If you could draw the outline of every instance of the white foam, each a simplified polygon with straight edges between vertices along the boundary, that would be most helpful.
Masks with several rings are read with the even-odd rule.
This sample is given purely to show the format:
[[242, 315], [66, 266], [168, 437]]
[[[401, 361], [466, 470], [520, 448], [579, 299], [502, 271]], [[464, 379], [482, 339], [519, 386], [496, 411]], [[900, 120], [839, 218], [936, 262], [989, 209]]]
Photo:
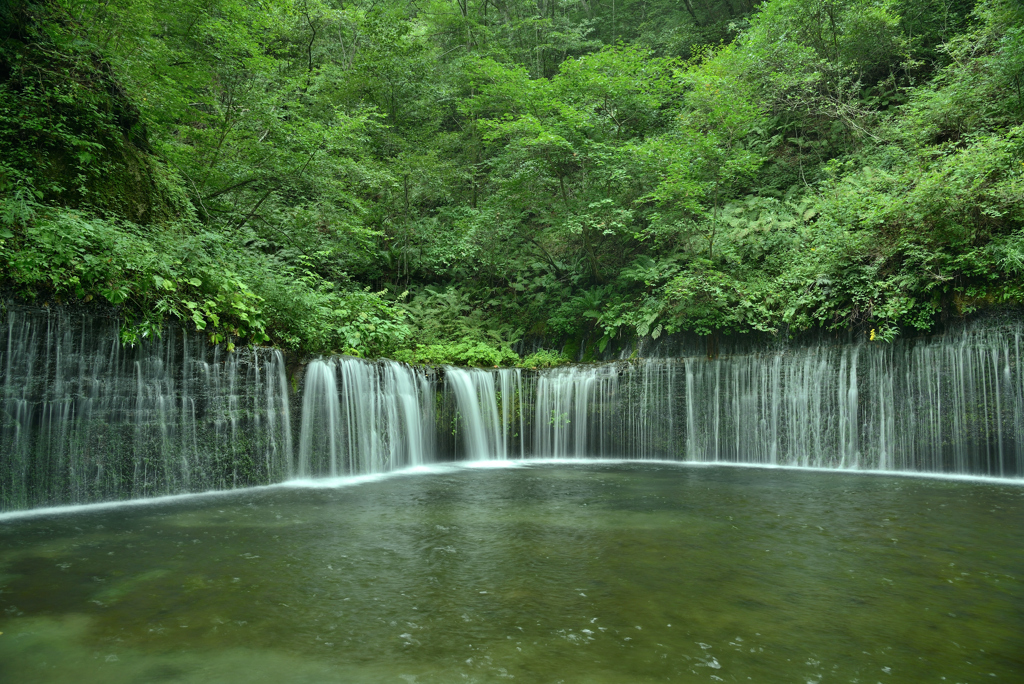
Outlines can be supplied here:
[[[212, 497], [223, 497], [279, 489], [336, 489], [373, 483], [397, 477], [413, 475], [440, 474], [456, 472], [467, 465], [478, 467], [479, 463], [467, 464], [456, 462], [428, 465], [419, 465], [389, 472], [327, 478], [297, 478], [274, 484], [226, 490], [213, 490], [205, 492], [187, 493], [147, 498], [45, 507], [0, 513], [0, 523], [11, 520], [54, 515], [62, 515], [106, 510], [125, 507], [159, 505]], [[497, 464], [513, 462], [484, 462], [486, 467], [503, 467]]]
[[473, 461], [457, 462], [455, 465], [462, 468], [477, 469], [491, 469], [518, 468], [527, 466], [533, 459], [522, 459], [520, 460], [493, 460]]
[[459, 464], [455, 463], [441, 463], [432, 465], [418, 465], [387, 472], [369, 474], [319, 478], [297, 478], [273, 485], [268, 487], [290, 488], [335, 489], [377, 482], [401, 476], [451, 473], [457, 471]]
[[566, 459], [548, 458], [530, 458], [517, 462], [524, 465], [537, 464], [648, 464], [682, 467], [703, 468], [726, 467], [841, 474], [907, 477], [1003, 485], [1020, 486], [1024, 485], [1024, 478], [1013, 478], [918, 471], [876, 470], [841, 468], [810, 467], [773, 464], [748, 463], [724, 461], [679, 461], [663, 459], [595, 458]]
[[528, 458], [511, 460], [458, 461], [414, 466], [390, 472], [316, 479], [294, 479], [275, 484], [245, 488], [170, 495], [149, 498], [47, 507], [0, 513], [0, 523], [27, 518], [101, 511], [125, 507], [162, 505], [196, 499], [227, 497], [277, 489], [337, 489], [368, 484], [404, 476], [449, 474], [463, 470], [524, 468], [539, 465], [606, 465], [639, 464], [691, 468], [714, 468], [721, 467], [794, 471], [851, 475], [868, 475], [917, 478], [1007, 486], [1024, 486], [1024, 478], [1002, 478], [986, 476], [908, 471], [864, 470], [714, 461], [677, 461], [658, 459], [598, 458]]
[[227, 490], [212, 490], [204, 492], [176, 494], [147, 498], [46, 507], [0, 513], [0, 522], [33, 517], [91, 512], [133, 506], [150, 506], [168, 504], [193, 499], [224, 497], [262, 490], [266, 490], [281, 486], [276, 484], [248, 488]]

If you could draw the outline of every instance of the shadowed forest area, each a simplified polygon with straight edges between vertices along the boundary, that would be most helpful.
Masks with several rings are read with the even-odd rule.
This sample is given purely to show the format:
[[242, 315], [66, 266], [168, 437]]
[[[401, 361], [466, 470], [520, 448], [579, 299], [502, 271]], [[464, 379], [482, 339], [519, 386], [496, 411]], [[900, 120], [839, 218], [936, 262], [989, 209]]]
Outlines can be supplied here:
[[6, 296], [39, 304], [84, 304], [119, 312], [125, 343], [177, 325], [230, 345], [271, 343], [303, 355], [336, 352], [422, 363], [541, 366], [595, 356], [629, 338], [677, 333], [790, 335], [813, 330], [851, 330], [870, 339], [892, 340], [977, 311], [1024, 302], [1024, 10], [1016, 0], [422, 0], [1, 0], [0, 7], [0, 272]]

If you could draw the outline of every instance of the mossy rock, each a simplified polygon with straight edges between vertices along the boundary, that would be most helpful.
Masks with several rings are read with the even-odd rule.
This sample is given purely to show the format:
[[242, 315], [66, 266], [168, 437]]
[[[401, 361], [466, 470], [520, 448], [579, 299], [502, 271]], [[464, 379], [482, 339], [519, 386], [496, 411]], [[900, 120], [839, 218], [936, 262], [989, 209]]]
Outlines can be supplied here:
[[30, 191], [42, 202], [122, 218], [144, 226], [180, 218], [190, 207], [178, 178], [150, 152], [146, 128], [140, 112], [105, 60], [81, 38], [58, 4], [50, 2], [33, 3], [15, 0], [3, 4], [0, 24], [10, 28], [0, 50], [0, 191], [15, 192], [20, 188]]

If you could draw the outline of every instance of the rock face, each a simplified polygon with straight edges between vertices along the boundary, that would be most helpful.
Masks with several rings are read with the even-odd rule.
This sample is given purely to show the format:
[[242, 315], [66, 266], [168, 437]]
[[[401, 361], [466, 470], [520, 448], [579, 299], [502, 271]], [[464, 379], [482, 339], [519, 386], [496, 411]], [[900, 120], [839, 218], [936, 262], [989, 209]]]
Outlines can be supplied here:
[[0, 130], [4, 161], [0, 183], [10, 185], [5, 191], [14, 192], [19, 188], [47, 204], [84, 209], [146, 225], [179, 218], [192, 209], [173, 174], [150, 152], [146, 128], [139, 110], [100, 54], [77, 35], [78, 28], [53, 3], [13, 0], [0, 6]]

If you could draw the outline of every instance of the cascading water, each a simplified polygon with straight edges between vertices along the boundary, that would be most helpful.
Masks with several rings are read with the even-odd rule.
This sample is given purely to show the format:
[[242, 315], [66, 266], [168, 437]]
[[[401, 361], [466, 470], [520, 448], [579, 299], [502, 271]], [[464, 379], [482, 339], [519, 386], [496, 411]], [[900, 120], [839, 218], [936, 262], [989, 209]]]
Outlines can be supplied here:
[[446, 383], [454, 393], [459, 414], [458, 429], [462, 434], [465, 457], [469, 460], [506, 459], [524, 456], [522, 402], [522, 370], [506, 368], [493, 371], [447, 367], [445, 374]]
[[298, 447], [293, 453], [289, 385], [281, 353], [271, 350], [226, 351], [168, 328], [163, 337], [130, 348], [120, 344], [117, 320], [11, 306], [0, 332], [3, 414], [0, 418], [0, 509], [127, 498], [270, 483], [293, 477], [335, 476], [386, 471], [441, 460], [604, 457], [960, 473], [1024, 477], [1024, 369], [1021, 365], [1022, 325], [974, 324], [957, 333], [896, 343], [822, 344], [719, 356], [688, 355], [539, 370], [446, 368], [442, 373], [392, 362], [337, 357], [314, 360], [306, 366]]
[[612, 426], [608, 421], [618, 400], [619, 374], [616, 364], [593, 367], [577, 366], [545, 372], [538, 377], [534, 411], [533, 438], [533, 453], [558, 458], [606, 457], [610, 455]]
[[369, 362], [347, 357], [314, 360], [307, 366], [300, 437], [298, 475], [303, 477], [382, 472], [434, 461], [434, 386], [424, 374], [394, 361]]
[[[815, 467], [942, 472], [1024, 477], [1024, 369], [1020, 366], [1022, 330], [1019, 324], [978, 327], [924, 340], [845, 345], [823, 344], [720, 357], [658, 358], [539, 371], [535, 378], [519, 379], [516, 412], [531, 419], [518, 427], [524, 454], [537, 457], [570, 458], [594, 457], [649, 458], [711, 462], [718, 461]], [[457, 398], [468, 457], [508, 457], [494, 445], [501, 443], [495, 390], [507, 371], [448, 369], [447, 381]]]
[[291, 428], [284, 363], [280, 352], [250, 350], [232, 354], [206, 344], [204, 339], [179, 335], [170, 327], [159, 340], [147, 340], [132, 348], [120, 344], [117, 320], [10, 307], [0, 333], [0, 368], [3, 372], [0, 425], [0, 510], [227, 488], [279, 481], [288, 475], [292, 454]]
[[700, 461], [722, 461], [801, 466], [966, 473], [1006, 476], [1024, 476], [1024, 370], [1021, 366], [1021, 327], [981, 328], [921, 341], [892, 344], [825, 345], [719, 358], [649, 359], [628, 363], [559, 369], [542, 373], [537, 382], [533, 455], [561, 457], [609, 456]]

